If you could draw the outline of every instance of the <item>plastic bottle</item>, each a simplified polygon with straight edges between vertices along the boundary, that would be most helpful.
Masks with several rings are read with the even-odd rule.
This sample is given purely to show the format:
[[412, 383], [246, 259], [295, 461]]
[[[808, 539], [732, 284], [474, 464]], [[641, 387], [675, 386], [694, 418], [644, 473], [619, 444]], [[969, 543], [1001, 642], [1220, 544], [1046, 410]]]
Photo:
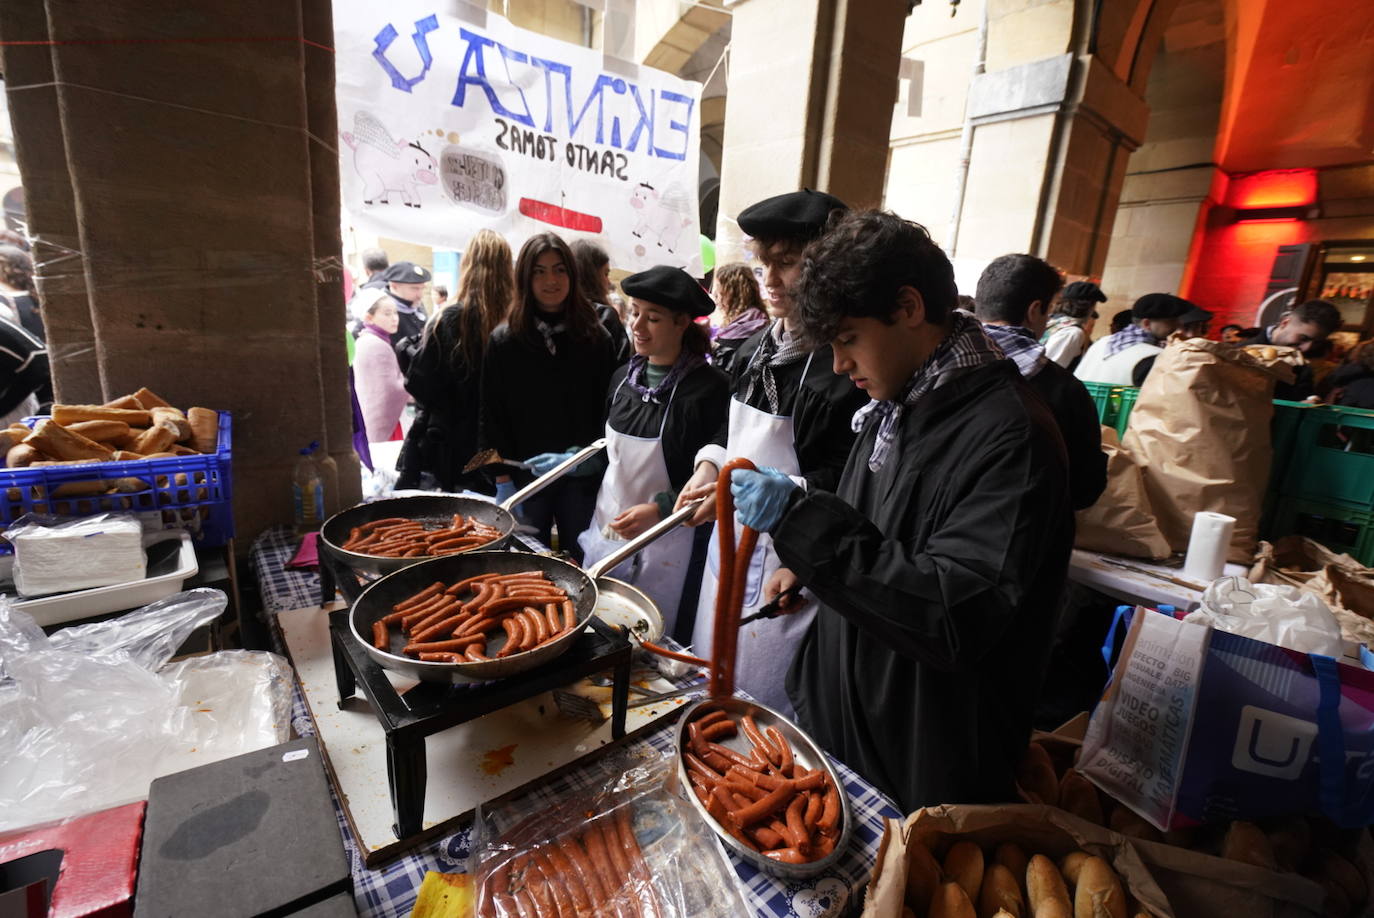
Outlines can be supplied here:
[[295, 532], [299, 535], [319, 530], [324, 518], [324, 479], [315, 456], [320, 444], [313, 440], [307, 447], [301, 448], [293, 472], [293, 506]]

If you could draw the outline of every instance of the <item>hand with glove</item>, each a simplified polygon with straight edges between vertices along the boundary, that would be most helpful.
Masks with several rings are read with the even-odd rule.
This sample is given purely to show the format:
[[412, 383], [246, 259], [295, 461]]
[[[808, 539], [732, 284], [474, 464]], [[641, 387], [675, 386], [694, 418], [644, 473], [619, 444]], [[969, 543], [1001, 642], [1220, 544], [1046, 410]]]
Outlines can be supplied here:
[[757, 470], [735, 469], [731, 474], [731, 493], [735, 501], [737, 517], [742, 525], [763, 532], [771, 532], [780, 521], [791, 494], [799, 487], [788, 476], [776, 469], [764, 467]]
[[[571, 458], [581, 450], [578, 446], [561, 453], [541, 453], [527, 460], [531, 472], [538, 476], [543, 476], [565, 461]], [[597, 474], [598, 469], [598, 463], [591, 461], [596, 457], [592, 456], [582, 462], [567, 473], [567, 477], [586, 477]]]

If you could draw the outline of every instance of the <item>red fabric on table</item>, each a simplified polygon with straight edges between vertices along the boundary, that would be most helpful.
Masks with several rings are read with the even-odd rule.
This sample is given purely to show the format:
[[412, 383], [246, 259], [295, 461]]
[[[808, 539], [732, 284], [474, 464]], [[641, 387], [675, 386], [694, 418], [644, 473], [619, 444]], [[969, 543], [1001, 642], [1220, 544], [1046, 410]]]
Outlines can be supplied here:
[[0, 835], [0, 864], [42, 851], [55, 849], [63, 852], [60, 874], [52, 895], [48, 918], [125, 918], [132, 915], [145, 802], [138, 802], [101, 811], [54, 824], [47, 824]]

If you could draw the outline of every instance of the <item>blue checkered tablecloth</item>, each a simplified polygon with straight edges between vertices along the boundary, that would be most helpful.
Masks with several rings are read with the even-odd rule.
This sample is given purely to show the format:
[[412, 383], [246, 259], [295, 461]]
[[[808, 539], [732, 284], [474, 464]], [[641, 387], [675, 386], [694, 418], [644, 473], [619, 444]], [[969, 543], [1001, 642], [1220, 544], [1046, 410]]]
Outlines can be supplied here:
[[[901, 816], [891, 801], [854, 771], [832, 758], [850, 800], [854, 829], [848, 851], [834, 869], [821, 876], [793, 882], [766, 874], [725, 852], [737, 875], [746, 902], [761, 918], [832, 918], [857, 912], [877, 854], [886, 818]], [[380, 869], [367, 869], [335, 794], [336, 816], [352, 868], [356, 904], [360, 915], [371, 918], [409, 915], [426, 872], [466, 872], [470, 850], [470, 828], [464, 828], [449, 836], [418, 847]], [[284, 569], [284, 565], [294, 554], [298, 540], [283, 526], [266, 532], [253, 543], [250, 561], [269, 619], [286, 610], [319, 605], [319, 585], [317, 573]], [[531, 796], [553, 800], [599, 781], [599, 771], [590, 763], [555, 778], [527, 792]], [[669, 751], [673, 745], [673, 726], [667, 725], [630, 741], [642, 751]], [[302, 736], [313, 736], [316, 732], [301, 691], [295, 686], [292, 715], [293, 729]], [[272, 626], [273, 641], [280, 641], [280, 631]]]

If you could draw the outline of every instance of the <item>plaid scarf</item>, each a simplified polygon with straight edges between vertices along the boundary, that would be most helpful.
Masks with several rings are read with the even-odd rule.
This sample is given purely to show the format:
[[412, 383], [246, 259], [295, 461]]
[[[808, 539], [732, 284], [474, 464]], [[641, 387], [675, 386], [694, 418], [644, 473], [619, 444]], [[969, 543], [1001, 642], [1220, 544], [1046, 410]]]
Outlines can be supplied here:
[[784, 332], [781, 320], [777, 320], [761, 342], [746, 372], [748, 384], [745, 394], [746, 403], [752, 398], [758, 386], [762, 386], [771, 413], [776, 415], [780, 409], [774, 369], [796, 362], [809, 353], [808, 349], [801, 344], [796, 337]]
[[1014, 326], [984, 325], [984, 330], [1004, 354], [1015, 363], [1024, 378], [1029, 379], [1041, 370], [1048, 361], [1043, 348], [1027, 328]]
[[539, 316], [535, 316], [534, 321], [536, 329], [540, 332], [549, 353], [556, 356], [557, 351], [555, 340], [555, 335], [566, 331], [566, 324], [561, 321], [551, 324]]
[[1050, 318], [1045, 332], [1040, 339], [1041, 344], [1047, 343], [1050, 337], [1056, 332], [1066, 327], [1071, 326], [1083, 327], [1087, 320], [1082, 318], [1075, 318], [1061, 313]]
[[928, 393], [963, 372], [993, 363], [1004, 358], [1002, 353], [977, 320], [965, 313], [957, 311], [952, 314], [952, 331], [916, 372], [895, 401], [872, 400], [854, 415], [851, 426], [856, 433], [862, 430], [870, 415], [878, 415], [879, 426], [867, 467], [875, 473], [883, 466], [897, 437], [897, 428], [905, 411], [915, 405]]
[[690, 373], [707, 362], [703, 355], [690, 352], [684, 349], [661, 382], [651, 390], [642, 383], [648, 364], [648, 358], [642, 355], [636, 355], [630, 359], [628, 372], [625, 381], [626, 386], [639, 395], [644, 402], [663, 404], [663, 394], [671, 393], [678, 383]]
[[1148, 331], [1140, 325], [1132, 324], [1122, 330], [1111, 335], [1107, 340], [1107, 356], [1114, 356], [1128, 348], [1140, 343], [1148, 343], [1158, 347], [1158, 340]]

